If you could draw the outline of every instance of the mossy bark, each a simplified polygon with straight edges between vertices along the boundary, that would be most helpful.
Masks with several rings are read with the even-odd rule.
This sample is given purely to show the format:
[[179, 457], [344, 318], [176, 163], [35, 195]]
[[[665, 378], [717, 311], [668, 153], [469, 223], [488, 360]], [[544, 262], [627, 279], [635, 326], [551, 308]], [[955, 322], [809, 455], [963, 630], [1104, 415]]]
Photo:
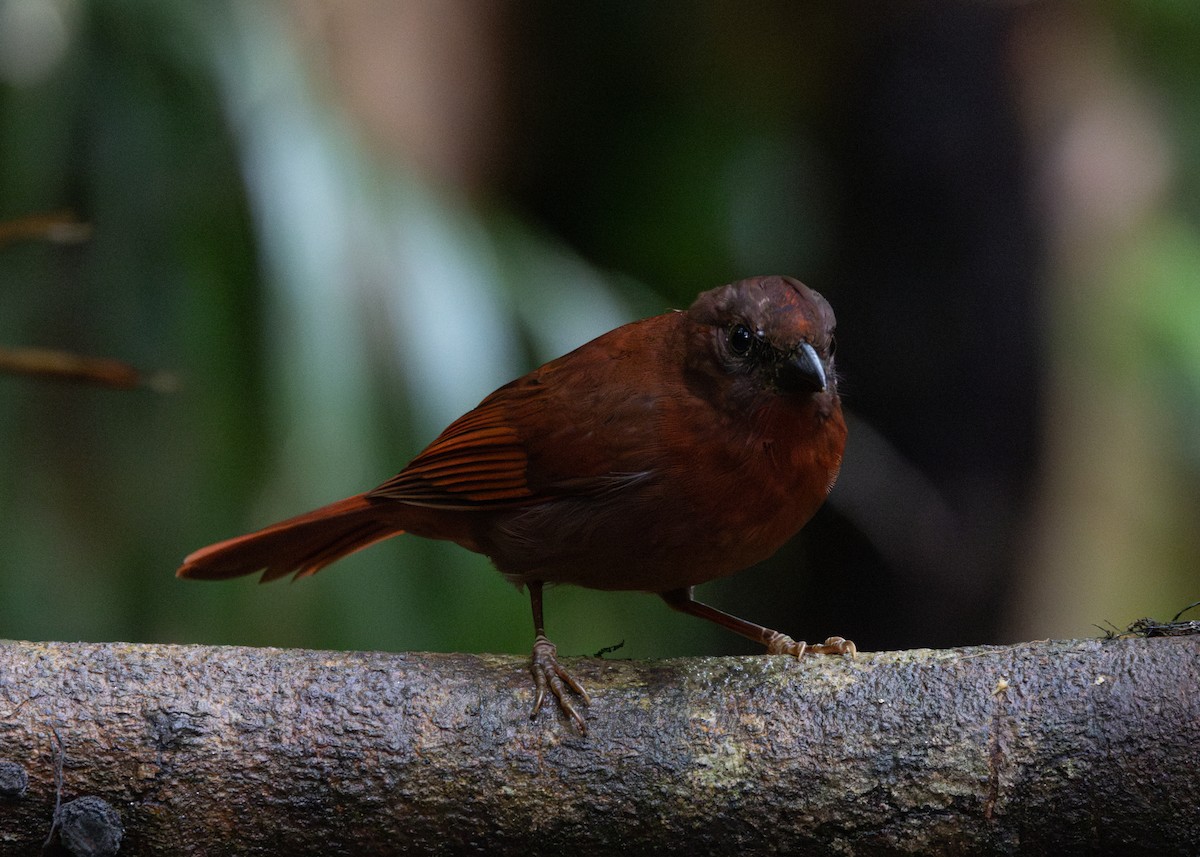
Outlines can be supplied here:
[[29, 786], [20, 794], [0, 795], [0, 854], [36, 853], [49, 832], [56, 803], [92, 794], [117, 809], [125, 832], [120, 854], [576, 853], [1005, 854], [1200, 854], [1200, 637], [1033, 643], [1009, 647], [862, 654], [857, 658], [736, 657], [658, 661], [563, 660], [592, 694], [586, 738], [552, 709], [530, 723], [531, 684], [525, 659], [511, 656], [359, 653], [127, 644], [0, 643], [0, 759], [25, 768]]

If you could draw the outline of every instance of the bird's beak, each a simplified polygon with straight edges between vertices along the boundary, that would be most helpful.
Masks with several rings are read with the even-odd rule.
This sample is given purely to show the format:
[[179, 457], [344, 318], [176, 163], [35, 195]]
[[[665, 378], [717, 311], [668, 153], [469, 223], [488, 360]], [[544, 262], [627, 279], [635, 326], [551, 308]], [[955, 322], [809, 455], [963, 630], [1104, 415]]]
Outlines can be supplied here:
[[795, 352], [779, 364], [777, 378], [778, 387], [787, 392], [807, 392], [814, 393], [826, 391], [827, 381], [825, 371], [819, 356], [813, 347], [807, 343], [801, 343]]

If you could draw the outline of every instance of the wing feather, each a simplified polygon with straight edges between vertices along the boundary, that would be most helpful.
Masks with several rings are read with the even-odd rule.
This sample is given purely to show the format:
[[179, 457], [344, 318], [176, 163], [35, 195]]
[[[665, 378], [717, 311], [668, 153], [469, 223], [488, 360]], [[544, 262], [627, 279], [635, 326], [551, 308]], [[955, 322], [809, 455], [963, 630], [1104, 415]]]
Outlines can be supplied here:
[[425, 507], [462, 510], [509, 506], [529, 501], [533, 494], [528, 485], [527, 473], [528, 459], [519, 432], [506, 421], [503, 404], [494, 396], [453, 423], [401, 472], [369, 493], [371, 499], [391, 499]]

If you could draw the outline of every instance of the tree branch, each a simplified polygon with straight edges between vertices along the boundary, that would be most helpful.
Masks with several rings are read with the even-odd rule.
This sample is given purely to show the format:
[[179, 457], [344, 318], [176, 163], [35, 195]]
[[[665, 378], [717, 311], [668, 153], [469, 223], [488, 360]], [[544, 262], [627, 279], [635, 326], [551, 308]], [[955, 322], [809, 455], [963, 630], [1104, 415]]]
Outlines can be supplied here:
[[[716, 658], [650, 662], [565, 660], [593, 695], [585, 739], [553, 711], [530, 723], [531, 684], [525, 659], [513, 656], [354, 653], [124, 644], [0, 643], [0, 764], [8, 763], [1, 785], [28, 777], [24, 790], [0, 791], [0, 853], [36, 853], [50, 830], [56, 804], [89, 796], [119, 812], [123, 855], [450, 852], [501, 854], [641, 852], [841, 854], [1200, 853], [1200, 636], [1042, 643], [1006, 647], [863, 654], [856, 659]], [[55, 766], [62, 769], [62, 794], [56, 794]]]

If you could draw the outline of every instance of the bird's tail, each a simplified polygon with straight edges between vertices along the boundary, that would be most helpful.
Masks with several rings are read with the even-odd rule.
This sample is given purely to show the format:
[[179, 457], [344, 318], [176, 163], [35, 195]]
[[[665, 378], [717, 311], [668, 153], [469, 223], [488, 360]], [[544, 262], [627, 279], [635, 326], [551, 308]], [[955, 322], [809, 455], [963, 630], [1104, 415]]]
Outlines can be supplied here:
[[175, 574], [182, 578], [220, 580], [262, 571], [261, 583], [274, 580], [295, 572], [296, 579], [314, 574], [334, 561], [377, 542], [404, 532], [380, 515], [378, 507], [360, 494], [275, 524], [258, 531], [207, 546], [190, 554]]

